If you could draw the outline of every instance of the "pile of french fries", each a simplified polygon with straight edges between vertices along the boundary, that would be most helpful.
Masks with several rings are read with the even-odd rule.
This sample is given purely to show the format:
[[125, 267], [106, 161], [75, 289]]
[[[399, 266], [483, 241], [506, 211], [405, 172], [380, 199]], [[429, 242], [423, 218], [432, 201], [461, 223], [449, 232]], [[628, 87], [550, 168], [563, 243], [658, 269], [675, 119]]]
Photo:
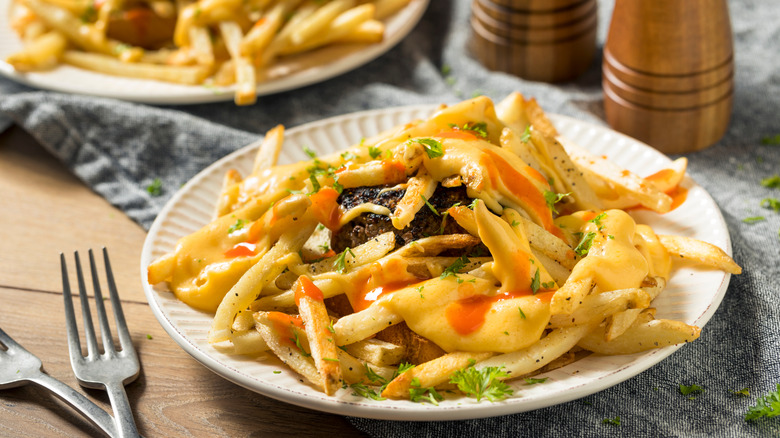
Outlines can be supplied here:
[[[243, 179], [236, 171], [227, 172], [213, 222], [180, 240], [175, 250], [147, 266], [149, 284], [167, 282], [172, 293], [189, 305], [215, 314], [208, 338], [215, 348], [234, 354], [270, 352], [326, 394], [334, 394], [347, 385], [376, 388], [378, 397], [404, 399], [420, 390], [453, 389], [452, 375], [467, 369], [501, 369], [500, 380], [520, 378], [565, 365], [587, 354], [628, 354], [696, 340], [701, 329], [679, 321], [655, 319], [652, 301], [663, 291], [678, 261], [736, 274], [742, 269], [722, 250], [706, 242], [678, 236], [656, 235], [649, 226], [637, 223], [624, 209], [643, 208], [662, 213], [670, 211], [686, 169], [684, 157], [652, 177], [643, 178], [562, 139], [536, 102], [514, 92], [497, 105], [484, 96], [439, 109], [429, 119], [413, 121], [325, 157], [287, 165], [275, 163], [284, 140], [283, 126], [268, 131], [257, 153], [252, 174]], [[437, 185], [466, 188], [472, 205], [454, 205], [438, 214], [461, 225], [464, 234], [426, 236], [398, 248], [393, 231], [381, 234], [363, 244], [336, 254], [328, 246], [331, 233], [364, 211], [389, 217], [396, 229], [404, 229], [427, 204]], [[378, 340], [375, 334], [402, 323], [443, 350], [437, 358], [409, 366], [410, 346]], [[395, 210], [369, 203], [347, 210], [335, 203], [341, 191], [365, 185], [406, 189]], [[339, 294], [347, 296], [353, 311], [336, 313], [330, 304]], [[482, 243], [490, 253], [447, 256], [448, 251], [469, 248]]]
[[62, 63], [106, 74], [192, 85], [236, 86], [235, 103], [241, 106], [256, 102], [256, 84], [268, 79], [268, 70], [278, 60], [287, 56], [310, 53], [327, 45], [374, 44], [382, 41], [385, 29], [384, 20], [405, 7], [411, 0], [250, 0], [246, 1], [232, 0], [14, 0], [11, 12], [11, 25], [23, 40], [23, 50], [7, 57], [7, 62], [20, 72], [50, 69]]

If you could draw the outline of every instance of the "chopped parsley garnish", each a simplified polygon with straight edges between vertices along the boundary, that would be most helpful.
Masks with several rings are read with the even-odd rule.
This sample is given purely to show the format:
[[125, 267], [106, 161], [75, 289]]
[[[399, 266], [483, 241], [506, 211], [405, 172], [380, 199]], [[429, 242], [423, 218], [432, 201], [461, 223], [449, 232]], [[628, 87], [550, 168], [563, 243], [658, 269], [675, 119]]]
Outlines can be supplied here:
[[688, 386], [680, 384], [679, 387], [679, 392], [685, 396], [689, 396], [689, 399], [694, 400], [695, 396], [691, 394], [696, 394], [704, 392], [704, 389], [698, 385], [694, 384]]
[[526, 315], [525, 314], [522, 309], [523, 308], [518, 307], [518, 310], [522, 319], [527, 319]]
[[540, 276], [539, 269], [537, 268], [533, 278], [530, 285], [533, 296], [537, 293], [540, 287]]
[[422, 285], [414, 289], [419, 293], [421, 299], [424, 299], [423, 292], [424, 286]]
[[730, 390], [730, 392], [736, 395], [745, 396], [749, 396], [749, 389], [746, 387], [740, 390]]
[[777, 384], [776, 390], [758, 398], [756, 405], [750, 407], [744, 418], [747, 421], [754, 421], [763, 417], [775, 417], [780, 416], [780, 384]]
[[370, 156], [372, 159], [376, 159], [381, 156], [382, 152], [379, 148], [371, 144], [368, 148], [368, 152]]
[[283, 372], [279, 370], [274, 370], [273, 373], [276, 374], [280, 374]]
[[771, 209], [775, 211], [776, 212], [780, 212], [780, 201], [776, 198], [766, 198], [761, 201], [761, 205], [762, 207]]
[[97, 19], [98, 15], [97, 10], [93, 4], [89, 4], [80, 17], [82, 23], [92, 23]]
[[596, 226], [601, 227], [602, 225], [601, 221], [605, 218], [607, 214], [606, 212], [603, 212], [601, 213], [589, 221], [590, 222], [594, 223]]
[[427, 207], [437, 216], [441, 216], [439, 212], [437, 210], [429, 201], [425, 196], [421, 194], [420, 196], [421, 198], [424, 202]]
[[414, 139], [410, 139], [409, 142], [419, 143], [423, 146], [429, 158], [431, 159], [440, 157], [444, 155], [443, 147], [440, 141], [431, 138], [416, 138]]
[[761, 143], [761, 144], [766, 145], [780, 145], [780, 134], [777, 134], [773, 136], [766, 136], [762, 138]]
[[578, 245], [574, 248], [574, 252], [580, 256], [585, 256], [587, 255], [592, 244], [593, 240], [597, 233], [591, 232], [586, 233], [588, 234], [583, 235]]
[[147, 339], [152, 340], [153, 338], [151, 334], [148, 334], [146, 335]]
[[312, 150], [312, 149], [305, 145], [302, 148], [305, 153], [311, 158], [313, 159], [317, 158], [317, 156], [316, 152]]
[[438, 406], [438, 402], [445, 398], [441, 395], [432, 387], [422, 388], [418, 377], [412, 378], [411, 386], [409, 390], [410, 396], [410, 400], [414, 402], [429, 402]]
[[450, 276], [453, 276], [457, 278], [457, 274], [464, 268], [466, 264], [470, 262], [466, 255], [462, 255], [449, 266], [446, 268], [444, 270], [440, 276], [440, 279], [444, 279]]
[[529, 385], [545, 383], [548, 379], [547, 377], [543, 378], [524, 378], [525, 381], [527, 385]]
[[335, 262], [337, 272], [341, 275], [346, 269], [346, 256], [348, 252], [354, 259], [355, 255], [348, 246], [347, 248], [338, 255]]
[[531, 124], [527, 125], [523, 133], [520, 137], [520, 141], [526, 143], [530, 140], [531, 134], [531, 128], [532, 130]]
[[328, 243], [325, 243], [317, 246], [324, 252], [328, 252], [330, 249], [330, 247]]
[[312, 172], [309, 176], [309, 178], [312, 184], [312, 193], [316, 193], [320, 190], [321, 186], [315, 175]]
[[339, 359], [335, 358], [333, 358], [323, 357], [322, 360], [326, 361], [335, 362], [339, 362]]
[[294, 331], [293, 332], [294, 337], [292, 338], [291, 339], [304, 357], [310, 357], [311, 355], [304, 350], [300, 342], [300, 340], [297, 331], [292, 330]]
[[468, 396], [476, 398], [479, 402], [483, 397], [492, 402], [499, 401], [513, 395], [513, 390], [501, 379], [509, 376], [508, 372], [502, 371], [502, 367], [486, 367], [478, 371], [472, 364], [468, 367], [457, 371], [450, 377], [450, 383], [456, 384], [460, 390]]
[[602, 424], [608, 424], [618, 426], [621, 424], [620, 421], [620, 417], [618, 416], [617, 415], [614, 419], [606, 418], [602, 420]]
[[468, 206], [469, 209], [474, 210], [476, 207], [477, 203], [479, 199], [477, 198], [475, 198]]
[[146, 187], [146, 191], [152, 196], [160, 196], [162, 192], [162, 183], [160, 179], [156, 178]]
[[774, 175], [774, 176], [762, 179], [761, 181], [761, 185], [765, 187], [772, 188], [780, 188], [780, 175]]
[[766, 220], [767, 219], [763, 216], [754, 216], [750, 217], [747, 217], [742, 220], [742, 222], [750, 224], [752, 224]]
[[380, 401], [387, 400], [383, 397], [381, 397], [381, 391], [379, 392], [372, 389], [363, 384], [359, 383], [350, 384], [350, 388], [354, 391], [353, 395]]
[[341, 158], [346, 161], [354, 160], [359, 158], [358, 156], [348, 151], [347, 151], [340, 154]]
[[403, 374], [403, 373], [412, 369], [416, 366], [410, 363], [402, 363], [398, 365], [397, 375]]
[[515, 227], [521, 224], [520, 223], [520, 222], [516, 220], [513, 220], [511, 224], [509, 225], [514, 228]]
[[449, 124], [450, 127], [456, 130], [463, 131], [469, 131], [479, 138], [487, 139], [488, 135], [487, 130], [487, 125], [485, 122], [471, 123], [473, 122], [468, 122], [463, 125], [459, 126], [456, 124]]
[[230, 234], [243, 228], [246, 223], [246, 221], [242, 219], [237, 219], [236, 223], [230, 226], [228, 230], [229, 235]]
[[554, 214], [559, 214], [555, 207], [555, 203], [556, 204], [561, 201], [566, 196], [570, 195], [570, 193], [564, 193], [560, 194], [548, 190], [544, 190], [543, 193], [546, 203], [548, 207]]
[[335, 328], [333, 326], [333, 320], [331, 320], [327, 328], [330, 332], [335, 334]]

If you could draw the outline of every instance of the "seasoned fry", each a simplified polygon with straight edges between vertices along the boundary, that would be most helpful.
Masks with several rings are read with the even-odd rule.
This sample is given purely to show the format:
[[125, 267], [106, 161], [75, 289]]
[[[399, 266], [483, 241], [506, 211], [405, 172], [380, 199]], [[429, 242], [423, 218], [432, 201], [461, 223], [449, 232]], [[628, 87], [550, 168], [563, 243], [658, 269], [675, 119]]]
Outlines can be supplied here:
[[459, 352], [453, 352], [415, 367], [401, 374], [390, 382], [382, 393], [382, 397], [395, 398], [407, 398], [409, 395], [409, 390], [412, 386], [413, 382], [419, 387], [425, 388], [430, 387], [435, 387], [447, 382], [452, 374], [456, 371], [466, 367], [475, 362], [480, 362], [492, 356], [494, 354], [489, 352], [481, 353]]
[[711, 244], [694, 239], [681, 236], [659, 235], [658, 237], [665, 248], [674, 256], [678, 257], [680, 260], [685, 259], [692, 260], [704, 266], [725, 271], [732, 274], [741, 274], [742, 270], [723, 250]]
[[678, 321], [664, 320], [652, 320], [644, 322], [638, 321], [627, 329], [622, 335], [610, 341], [606, 341], [605, 327], [600, 327], [587, 334], [578, 344], [581, 347], [596, 353], [608, 355], [637, 353], [651, 349], [693, 341], [699, 337], [701, 329]]

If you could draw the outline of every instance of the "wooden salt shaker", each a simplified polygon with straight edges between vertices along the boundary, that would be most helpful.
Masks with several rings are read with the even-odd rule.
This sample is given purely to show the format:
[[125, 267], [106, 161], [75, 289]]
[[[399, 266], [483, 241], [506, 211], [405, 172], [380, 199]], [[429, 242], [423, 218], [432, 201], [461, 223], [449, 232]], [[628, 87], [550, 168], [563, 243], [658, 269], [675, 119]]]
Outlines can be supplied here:
[[596, 0], [473, 0], [471, 24], [474, 37], [473, 53], [487, 68], [511, 73], [526, 79], [549, 82], [558, 82], [574, 79], [588, 68], [594, 55], [598, 13]]
[[616, 0], [609, 32], [605, 46], [602, 68], [603, 76], [602, 81], [607, 122], [614, 128], [647, 143], [665, 153], [678, 154], [703, 149], [717, 142], [727, 130], [732, 107], [734, 62], [731, 28], [726, 0]]

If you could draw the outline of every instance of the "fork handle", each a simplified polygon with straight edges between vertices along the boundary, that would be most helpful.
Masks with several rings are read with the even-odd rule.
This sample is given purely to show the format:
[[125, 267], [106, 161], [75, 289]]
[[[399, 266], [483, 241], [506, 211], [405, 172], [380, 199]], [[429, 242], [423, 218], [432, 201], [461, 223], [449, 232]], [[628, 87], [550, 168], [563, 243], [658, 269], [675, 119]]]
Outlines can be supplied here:
[[111, 437], [115, 436], [116, 429], [114, 424], [114, 420], [109, 414], [73, 388], [46, 374], [42, 373], [39, 375], [28, 380], [47, 389], [80, 413], [91, 422], [102, 430], [107, 436]]
[[118, 382], [107, 382], [105, 385], [114, 413], [117, 437], [126, 438], [131, 438], [140, 437], [136, 426], [131, 408], [126, 393], [123, 382]]

